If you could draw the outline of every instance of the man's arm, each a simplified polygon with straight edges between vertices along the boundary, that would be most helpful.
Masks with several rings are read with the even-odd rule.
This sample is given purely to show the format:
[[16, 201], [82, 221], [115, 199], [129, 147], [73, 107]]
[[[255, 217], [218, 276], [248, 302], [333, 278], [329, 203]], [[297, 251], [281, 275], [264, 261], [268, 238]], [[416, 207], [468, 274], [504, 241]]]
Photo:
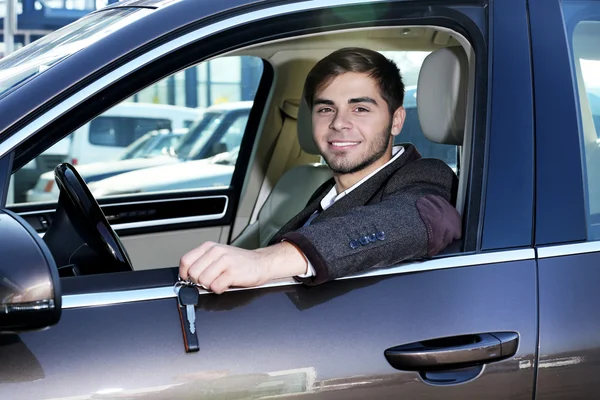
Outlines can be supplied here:
[[[315, 277], [297, 278], [301, 282], [313, 285], [360, 272], [371, 268], [389, 266], [410, 259], [419, 259], [435, 255], [453, 241], [461, 237], [461, 218], [456, 209], [450, 204], [452, 180], [431, 179], [415, 174], [412, 182], [403, 182], [398, 191], [391, 191], [385, 194], [381, 202], [355, 208], [341, 216], [316, 220], [310, 225], [284, 235], [282, 239], [293, 243], [300, 248], [316, 271]], [[448, 174], [447, 170], [441, 169], [439, 173]]]

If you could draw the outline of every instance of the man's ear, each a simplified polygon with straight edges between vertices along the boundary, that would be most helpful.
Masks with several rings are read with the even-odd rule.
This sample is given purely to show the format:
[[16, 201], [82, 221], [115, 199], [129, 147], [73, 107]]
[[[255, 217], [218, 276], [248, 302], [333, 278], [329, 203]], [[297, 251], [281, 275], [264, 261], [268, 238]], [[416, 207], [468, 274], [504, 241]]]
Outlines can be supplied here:
[[392, 117], [392, 126], [391, 133], [393, 136], [397, 136], [400, 133], [404, 123], [406, 116], [406, 112], [404, 107], [400, 106], [394, 113]]

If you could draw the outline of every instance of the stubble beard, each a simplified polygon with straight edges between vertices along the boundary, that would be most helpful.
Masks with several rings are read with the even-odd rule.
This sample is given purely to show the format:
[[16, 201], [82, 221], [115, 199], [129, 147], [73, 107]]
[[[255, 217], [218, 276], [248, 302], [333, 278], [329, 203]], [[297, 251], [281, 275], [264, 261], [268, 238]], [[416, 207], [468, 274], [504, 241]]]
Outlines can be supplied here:
[[323, 157], [334, 174], [352, 174], [360, 171], [370, 166], [382, 157], [386, 153], [390, 141], [392, 137], [391, 131], [392, 127], [391, 121], [387, 130], [377, 135], [377, 139], [372, 144], [369, 148], [367, 153], [362, 158], [357, 161], [348, 160], [343, 153], [336, 155], [327, 155], [323, 154]]

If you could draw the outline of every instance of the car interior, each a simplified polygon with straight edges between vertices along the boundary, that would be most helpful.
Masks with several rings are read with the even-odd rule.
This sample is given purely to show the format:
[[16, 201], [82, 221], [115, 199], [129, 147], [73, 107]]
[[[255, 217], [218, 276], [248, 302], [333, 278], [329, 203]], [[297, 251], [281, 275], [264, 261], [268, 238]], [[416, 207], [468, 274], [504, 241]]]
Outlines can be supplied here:
[[[310, 112], [302, 94], [302, 86], [309, 71], [317, 61], [338, 48], [356, 46], [380, 50], [427, 50], [432, 51], [422, 64], [417, 87], [417, 108], [423, 134], [431, 141], [442, 145], [457, 146], [460, 151], [458, 174], [459, 184], [456, 207], [461, 213], [465, 205], [465, 193], [470, 157], [471, 128], [468, 124], [470, 114], [469, 99], [469, 58], [474, 57], [468, 42], [448, 31], [431, 27], [404, 27], [400, 30], [408, 39], [398, 39], [399, 28], [384, 28], [316, 35], [260, 45], [234, 52], [229, 55], [251, 55], [265, 59], [275, 68], [278, 78], [256, 152], [275, 146], [265, 173], [261, 173], [259, 162], [255, 159], [250, 176], [259, 178], [248, 185], [238, 211], [231, 244], [245, 248], [265, 247], [269, 240], [283, 225], [303, 208], [314, 191], [332, 176], [328, 167], [322, 163], [313, 139]], [[397, 142], [403, 142], [402, 133], [397, 137]], [[272, 132], [278, 132], [273, 145]]]
[[[248, 56], [259, 57], [272, 66], [275, 76], [259, 126], [232, 226], [211, 226], [128, 235], [120, 237], [105, 231], [105, 240], [113, 241], [110, 248], [117, 250], [115, 271], [123, 270], [123, 263], [131, 262], [134, 270], [155, 269], [176, 266], [183, 254], [205, 241], [228, 243], [248, 249], [264, 246], [280, 227], [303, 208], [316, 188], [333, 175], [322, 161], [313, 142], [310, 112], [301, 95], [306, 74], [318, 60], [335, 50], [344, 47], [364, 47], [380, 51], [425, 51], [430, 53], [423, 62], [419, 75], [416, 96], [418, 116], [422, 131], [426, 139], [440, 146], [450, 146], [458, 151], [456, 170], [459, 180], [456, 207], [463, 215], [468, 207], [467, 194], [471, 157], [473, 109], [474, 66], [475, 54], [469, 42], [461, 35], [446, 28], [427, 26], [403, 26], [368, 28], [314, 34], [262, 43], [239, 49], [217, 56]], [[70, 187], [72, 192], [79, 190], [76, 173], [64, 168], [62, 178], [61, 190]], [[92, 207], [76, 203], [71, 196], [62, 196], [69, 199], [68, 214], [75, 208]], [[53, 243], [51, 249], [60, 246], [57, 232], [50, 232], [47, 242]], [[462, 248], [460, 241], [448, 247], [444, 254], [460, 253]], [[402, 132], [395, 141], [400, 144], [403, 140]], [[101, 224], [104, 230], [111, 230], [109, 225]]]

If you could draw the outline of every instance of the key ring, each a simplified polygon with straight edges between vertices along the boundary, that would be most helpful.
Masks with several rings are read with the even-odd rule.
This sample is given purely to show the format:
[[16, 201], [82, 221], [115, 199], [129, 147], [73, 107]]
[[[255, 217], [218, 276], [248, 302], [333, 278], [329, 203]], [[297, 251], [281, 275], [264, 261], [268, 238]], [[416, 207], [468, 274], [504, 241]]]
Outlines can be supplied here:
[[198, 288], [201, 288], [208, 291], [209, 289], [204, 286], [205, 285], [195, 283], [190, 280], [189, 278], [185, 280], [182, 279], [178, 273], [178, 275], [177, 282], [175, 282], [174, 287], [175, 292], [178, 293], [179, 289], [184, 286], [190, 286]]

